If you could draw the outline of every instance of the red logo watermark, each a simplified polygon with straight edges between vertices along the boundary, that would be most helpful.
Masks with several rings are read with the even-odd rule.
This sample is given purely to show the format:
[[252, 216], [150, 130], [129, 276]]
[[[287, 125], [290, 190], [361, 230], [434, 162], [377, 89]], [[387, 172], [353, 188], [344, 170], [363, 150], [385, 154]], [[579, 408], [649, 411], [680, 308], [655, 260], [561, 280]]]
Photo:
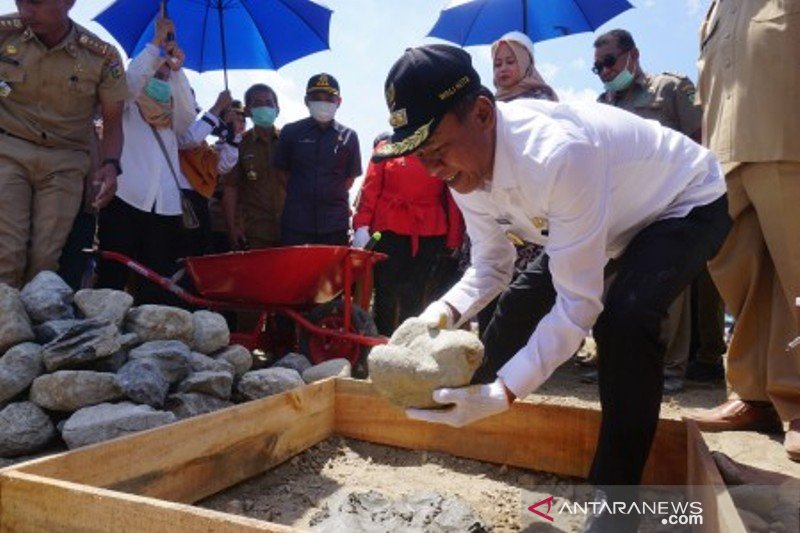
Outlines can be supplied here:
[[[554, 519], [549, 513], [554, 502], [554, 497], [552, 495], [528, 507], [528, 510], [539, 516], [548, 520], [552, 522]], [[547, 504], [547, 512], [542, 512], [536, 508], [543, 505], [543, 504]]]

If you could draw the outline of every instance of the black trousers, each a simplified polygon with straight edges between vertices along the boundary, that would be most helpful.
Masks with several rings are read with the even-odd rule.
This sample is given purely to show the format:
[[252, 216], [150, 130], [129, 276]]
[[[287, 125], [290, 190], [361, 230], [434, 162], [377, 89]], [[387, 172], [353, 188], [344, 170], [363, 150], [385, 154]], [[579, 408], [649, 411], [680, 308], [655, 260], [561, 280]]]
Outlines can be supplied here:
[[[616, 274], [605, 295], [604, 309], [592, 329], [598, 346], [599, 382], [602, 418], [598, 442], [589, 478], [594, 485], [638, 485], [649, 453], [658, 420], [662, 395], [665, 345], [660, 341], [660, 326], [672, 301], [687, 287], [719, 249], [731, 226], [727, 210], [727, 200], [724, 196], [710, 204], [693, 209], [686, 217], [657, 221], [639, 232], [620, 257], [608, 265], [607, 271]], [[526, 344], [537, 324], [551, 309], [557, 297], [548, 268], [548, 259], [546, 254], [535, 261], [517, 277], [502, 295], [484, 336], [485, 362], [473, 378], [473, 382], [488, 382], [495, 379], [497, 371]]]
[[393, 232], [384, 231], [374, 250], [386, 254], [390, 257], [374, 266], [374, 281], [375, 293], [373, 311], [376, 325], [381, 335], [390, 336], [398, 325], [407, 318], [420, 314], [422, 310], [425, 286], [438, 255], [445, 247], [445, 236], [419, 237], [417, 254], [412, 256], [412, 240], [410, 236], [397, 234]]
[[[100, 211], [98, 233], [100, 250], [120, 252], [138, 261], [165, 277], [170, 277], [176, 272], [179, 253], [176, 242], [182, 229], [180, 216], [166, 216], [139, 210], [116, 197]], [[97, 287], [121, 290], [125, 288], [130, 272], [124, 265], [111, 261], [101, 260], [98, 265]], [[137, 275], [135, 300], [137, 305], [146, 304], [158, 304], [177, 305], [179, 301], [155, 284]]]

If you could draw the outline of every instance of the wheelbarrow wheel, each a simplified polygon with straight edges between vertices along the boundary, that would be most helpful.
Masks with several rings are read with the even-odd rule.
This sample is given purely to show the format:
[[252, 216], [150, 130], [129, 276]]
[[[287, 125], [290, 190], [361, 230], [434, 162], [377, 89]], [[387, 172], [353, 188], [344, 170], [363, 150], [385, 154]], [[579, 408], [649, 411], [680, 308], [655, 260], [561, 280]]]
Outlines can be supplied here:
[[[368, 374], [367, 363], [367, 357], [371, 347], [362, 345], [352, 341], [330, 337], [326, 338], [311, 334], [305, 330], [301, 330], [299, 342], [301, 353], [306, 354], [314, 365], [336, 358], [346, 358], [352, 364], [352, 376], [359, 378], [366, 378]], [[344, 330], [343, 300], [338, 299], [318, 306], [306, 314], [307, 319], [319, 327], [340, 331]], [[378, 331], [371, 315], [353, 303], [351, 310], [351, 326], [349, 332], [363, 336], [374, 337], [378, 336]]]

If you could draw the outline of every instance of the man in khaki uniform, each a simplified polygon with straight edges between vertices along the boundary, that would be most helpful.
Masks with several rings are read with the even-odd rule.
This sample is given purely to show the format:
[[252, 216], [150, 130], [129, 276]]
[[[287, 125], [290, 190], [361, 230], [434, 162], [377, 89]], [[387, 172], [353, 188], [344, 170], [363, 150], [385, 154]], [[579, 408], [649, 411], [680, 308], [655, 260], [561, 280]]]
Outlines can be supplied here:
[[104, 125], [100, 168], [94, 173], [94, 185], [98, 190], [93, 203], [97, 209], [110, 200], [115, 193], [122, 143], [121, 114], [127, 89], [120, 57], [115, 49], [72, 21], [67, 15], [75, 0], [42, 0], [37, 2], [17, 1], [19, 13], [0, 17], [0, 191], [0, 281], [18, 287], [42, 270], [57, 270], [59, 256], [80, 206], [85, 178], [90, 166], [89, 147], [93, 114], [99, 106]]
[[[670, 73], [650, 74], [643, 71], [639, 61], [640, 53], [630, 33], [622, 29], [616, 29], [599, 36], [594, 43], [595, 55], [593, 71], [603, 81], [606, 91], [598, 97], [599, 102], [616, 106], [631, 112], [643, 118], [655, 120], [700, 142], [702, 110], [695, 97], [695, 86], [688, 77]], [[664, 340], [666, 344], [664, 390], [669, 393], [682, 390], [691, 344], [691, 287], [688, 287], [671, 306], [663, 330]], [[721, 300], [706, 271], [695, 282], [698, 286], [698, 294], [704, 297], [698, 299], [698, 323], [700, 330], [698, 358], [703, 358], [703, 363], [722, 366], [721, 356], [725, 351], [723, 336], [723, 309]]]
[[800, 77], [800, 0], [714, 0], [701, 28], [699, 93], [704, 107], [703, 128], [704, 142], [716, 153], [726, 173], [730, 213], [735, 225], [718, 255], [709, 264], [712, 276], [737, 322], [729, 351], [727, 377], [732, 393], [729, 401], [696, 417], [705, 430], [782, 430], [781, 421], [790, 422], [784, 445], [790, 459], [800, 460], [800, 353], [787, 350], [787, 343], [799, 334], [794, 312], [795, 298], [800, 296], [800, 119], [795, 111]]
[[231, 247], [235, 249], [248, 248], [264, 248], [278, 246], [280, 242], [280, 223], [286, 192], [286, 183], [272, 165], [272, 160], [279, 134], [273, 124], [279, 110], [277, 96], [268, 85], [256, 84], [245, 93], [245, 113], [254, 121], [254, 127], [244, 134], [239, 149], [239, 163], [226, 177], [223, 202]]

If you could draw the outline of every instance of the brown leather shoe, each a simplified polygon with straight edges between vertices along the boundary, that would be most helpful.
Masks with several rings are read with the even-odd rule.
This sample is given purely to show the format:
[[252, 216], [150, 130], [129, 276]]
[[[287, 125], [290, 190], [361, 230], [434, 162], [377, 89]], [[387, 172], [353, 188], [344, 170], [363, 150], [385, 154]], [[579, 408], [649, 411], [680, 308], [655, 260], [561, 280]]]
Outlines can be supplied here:
[[789, 427], [785, 435], [784, 443], [784, 447], [789, 458], [793, 461], [800, 462], [800, 419], [795, 419], [790, 422]]
[[[721, 431], [757, 431], [771, 433], [782, 433], [782, 423], [773, 406], [766, 402], [749, 402], [741, 400], [730, 400], [712, 409], [703, 411], [689, 416], [690, 419], [695, 420], [701, 430], [714, 432]], [[800, 441], [798, 441], [798, 449], [800, 452]]]

